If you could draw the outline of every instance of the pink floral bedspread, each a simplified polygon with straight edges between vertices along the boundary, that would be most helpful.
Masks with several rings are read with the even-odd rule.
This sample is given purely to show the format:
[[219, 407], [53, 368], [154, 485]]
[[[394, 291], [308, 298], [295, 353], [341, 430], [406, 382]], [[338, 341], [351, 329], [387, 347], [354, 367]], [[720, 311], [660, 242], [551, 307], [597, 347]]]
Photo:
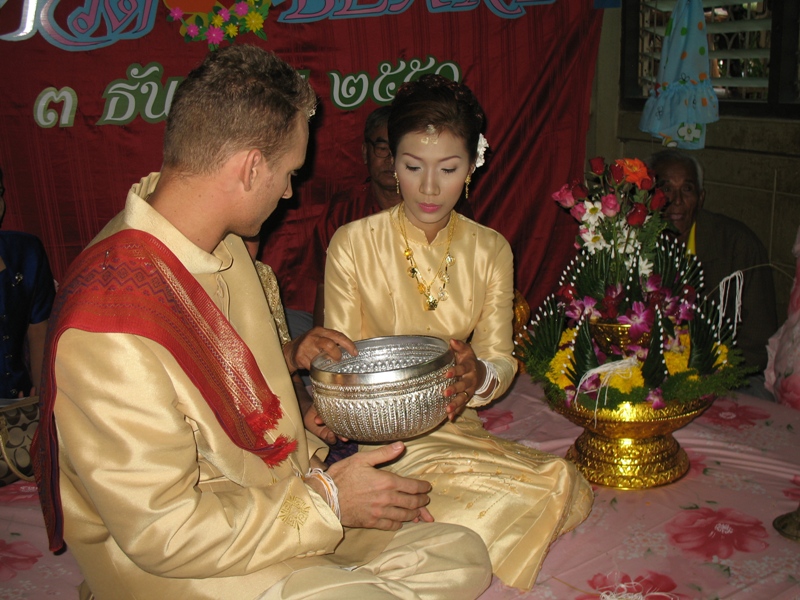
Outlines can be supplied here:
[[[800, 599], [800, 543], [783, 538], [771, 527], [774, 517], [795, 510], [800, 502], [800, 411], [747, 396], [718, 400], [704, 415], [675, 435], [691, 459], [691, 470], [682, 480], [668, 486], [642, 491], [624, 491], [598, 487], [593, 511], [585, 523], [553, 544], [534, 589], [527, 593], [503, 586], [496, 578], [480, 600], [526, 599], [581, 600], [611, 598], [715, 600], [725, 598], [761, 600]], [[49, 552], [34, 485], [21, 482], [0, 489], [0, 599], [76, 598], [82, 575], [68, 552], [57, 557]], [[504, 399], [481, 413], [487, 428], [495, 434], [562, 456], [581, 430], [550, 410], [541, 399], [541, 390], [522, 374]]]
[[[530, 599], [585, 600], [603, 598], [632, 598], [652, 600], [681, 599], [714, 600], [726, 598], [761, 600], [800, 599], [800, 543], [784, 538], [772, 528], [773, 518], [796, 509], [800, 503], [800, 411], [741, 394], [735, 399], [719, 399], [702, 416], [674, 435], [688, 454], [692, 465], [687, 476], [670, 485], [637, 492], [595, 486], [595, 507], [586, 522], [554, 543], [533, 590], [527, 593], [503, 586], [496, 578], [480, 600]], [[517, 380], [508, 396], [481, 414], [487, 428], [497, 435], [561, 456], [582, 430], [546, 407], [540, 389], [523, 374]]]

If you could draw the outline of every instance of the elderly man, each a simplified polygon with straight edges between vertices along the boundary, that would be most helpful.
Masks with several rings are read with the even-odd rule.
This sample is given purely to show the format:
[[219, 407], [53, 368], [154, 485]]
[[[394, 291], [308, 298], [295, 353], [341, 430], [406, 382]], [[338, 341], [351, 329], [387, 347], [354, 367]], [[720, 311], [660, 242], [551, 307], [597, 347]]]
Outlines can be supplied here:
[[311, 467], [323, 442], [305, 433], [289, 375], [322, 349], [337, 353], [337, 343], [353, 352], [352, 342], [340, 334], [319, 328], [282, 347], [256, 272], [241, 237], [255, 236], [280, 199], [292, 196], [291, 177], [304, 163], [314, 92], [295, 70], [269, 52], [239, 44], [212, 54], [179, 85], [165, 129], [163, 170], [132, 186], [124, 211], [114, 218], [76, 261], [62, 285], [51, 322], [41, 421], [34, 445], [37, 481], [53, 551], [68, 543], [85, 577], [80, 597], [121, 598], [465, 598], [478, 596], [490, 582], [487, 549], [471, 531], [431, 521], [427, 508], [429, 484], [375, 469], [404, 451], [400, 442], [339, 462], [326, 472]]
[[[737, 345], [742, 350], [747, 363], [763, 371], [767, 362], [766, 343], [777, 327], [777, 321], [773, 280], [765, 248], [755, 234], [744, 224], [734, 219], [704, 210], [703, 168], [694, 157], [677, 150], [666, 150], [655, 154], [648, 161], [657, 178], [657, 183], [666, 194], [669, 202], [665, 210], [666, 218], [673, 226], [679, 240], [687, 244], [687, 251], [696, 255], [702, 263], [705, 279], [705, 294], [718, 301], [720, 281], [735, 271], [742, 270], [744, 279], [740, 322], [737, 332]], [[735, 287], [732, 287], [726, 311], [727, 316], [733, 317], [735, 309]]]

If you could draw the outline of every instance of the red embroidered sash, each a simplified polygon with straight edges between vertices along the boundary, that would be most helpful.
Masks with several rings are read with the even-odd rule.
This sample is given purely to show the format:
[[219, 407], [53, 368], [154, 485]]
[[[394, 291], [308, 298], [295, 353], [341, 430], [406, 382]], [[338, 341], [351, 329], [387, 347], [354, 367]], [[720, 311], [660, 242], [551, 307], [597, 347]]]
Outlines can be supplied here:
[[73, 263], [59, 289], [50, 320], [40, 400], [40, 423], [32, 444], [33, 464], [52, 552], [63, 548], [63, 520], [59, 484], [58, 445], [53, 410], [57, 391], [54, 366], [57, 344], [62, 333], [71, 328], [92, 332], [108, 332], [134, 334], [153, 340], [168, 350], [201, 393], [226, 433], [237, 446], [258, 455], [267, 465], [276, 466], [294, 451], [297, 442], [280, 435], [271, 445], [264, 435], [274, 429], [282, 415], [279, 401], [269, 388], [250, 350], [200, 285], [169, 249], [152, 235], [136, 230], [124, 230], [86, 249]]

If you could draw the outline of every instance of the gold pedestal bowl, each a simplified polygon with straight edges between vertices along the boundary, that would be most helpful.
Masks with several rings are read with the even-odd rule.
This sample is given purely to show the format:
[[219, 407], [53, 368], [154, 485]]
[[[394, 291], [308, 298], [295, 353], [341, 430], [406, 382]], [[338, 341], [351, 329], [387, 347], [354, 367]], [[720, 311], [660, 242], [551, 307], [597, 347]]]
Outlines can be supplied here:
[[553, 408], [572, 422], [584, 428], [583, 432], [569, 449], [566, 458], [574, 462], [579, 469], [590, 482], [623, 489], [643, 489], [667, 484], [676, 481], [688, 471], [689, 461], [685, 452], [671, 434], [691, 422], [712, 404], [714, 398], [708, 397], [684, 403], [669, 402], [665, 408], [655, 410], [648, 404], [636, 404], [624, 403], [614, 410], [600, 407], [596, 411], [573, 403], [570, 408], [557, 403]]

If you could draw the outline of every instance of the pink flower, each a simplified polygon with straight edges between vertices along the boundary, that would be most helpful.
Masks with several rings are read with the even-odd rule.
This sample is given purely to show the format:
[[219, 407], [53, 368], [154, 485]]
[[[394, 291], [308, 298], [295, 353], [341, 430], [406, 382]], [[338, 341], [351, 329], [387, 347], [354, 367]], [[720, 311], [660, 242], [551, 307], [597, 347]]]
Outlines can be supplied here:
[[206, 39], [209, 45], [214, 44], [220, 44], [224, 38], [224, 34], [221, 28], [212, 26], [209, 26], [206, 33]]
[[745, 552], [760, 552], [769, 546], [764, 540], [770, 536], [759, 519], [728, 508], [722, 508], [717, 511], [711, 508], [705, 507], [693, 510], [685, 510], [666, 524], [665, 529], [669, 536], [670, 542], [687, 552], [701, 557], [709, 561], [716, 557], [723, 559], [730, 558], [736, 551]]
[[27, 570], [31, 569], [42, 555], [42, 554], [36, 547], [29, 543], [24, 541], [19, 541], [10, 543], [0, 540], [0, 581], [8, 581], [16, 577], [18, 571]]
[[246, 2], [237, 2], [234, 6], [234, 11], [239, 17], [244, 16], [248, 14], [250, 5]]
[[570, 208], [574, 206], [576, 202], [571, 190], [571, 186], [568, 184], [564, 184], [558, 191], [552, 194], [552, 198], [561, 206], [564, 208]]
[[655, 316], [653, 309], [641, 302], [634, 302], [630, 310], [624, 315], [618, 316], [618, 322], [624, 324], [630, 324], [629, 335], [631, 341], [638, 342], [644, 334], [650, 331], [653, 325]]
[[650, 403], [653, 409], [657, 410], [665, 407], [666, 405], [660, 388], [654, 388], [648, 392], [646, 399], [647, 402]]
[[509, 425], [514, 419], [513, 412], [506, 410], [498, 410], [494, 407], [487, 410], [481, 411], [479, 414], [486, 430], [496, 434], [505, 431], [509, 429]]
[[170, 10], [169, 15], [171, 17], [175, 20], [177, 21], [182, 19], [184, 15], [184, 11], [179, 7], [175, 7]]
[[577, 221], [581, 222], [586, 210], [586, 208], [583, 202], [581, 202], [576, 204], [570, 209], [570, 213]]
[[227, 8], [223, 8], [219, 10], [218, 14], [222, 17], [223, 21], [223, 22], [227, 22], [230, 18], [230, 12]]
[[199, 33], [199, 27], [195, 24], [191, 24], [186, 27], [187, 36], [188, 35], [193, 38], [197, 36]]
[[588, 585], [598, 593], [577, 596], [575, 600], [593, 600], [601, 597], [616, 598], [647, 598], [647, 600], [668, 600], [689, 598], [688, 596], [675, 592], [677, 585], [671, 577], [663, 574], [647, 570], [645, 575], [639, 575], [634, 579], [626, 573], [614, 572], [607, 575], [599, 573], [587, 581]]
[[602, 213], [609, 217], [613, 217], [619, 213], [620, 207], [619, 203], [615, 194], [608, 194], [601, 197]]
[[789, 488], [783, 490], [784, 495], [788, 498], [792, 500], [800, 501], [800, 475], [794, 475], [791, 481], [792, 485], [797, 487]]
[[587, 318], [599, 317], [600, 313], [595, 307], [597, 303], [597, 300], [587, 295], [583, 300], [579, 299], [576, 299], [571, 302], [565, 313], [569, 318], [577, 320], [583, 315], [587, 315]]
[[766, 419], [770, 417], [770, 413], [766, 411], [756, 407], [741, 405], [730, 400], [717, 400], [713, 405], [706, 410], [700, 418], [704, 420], [709, 420], [715, 424], [740, 430], [756, 426], [756, 421]]
[[786, 377], [779, 378], [779, 382], [775, 392], [775, 396], [779, 403], [796, 409], [800, 409], [800, 373], [794, 373]]

